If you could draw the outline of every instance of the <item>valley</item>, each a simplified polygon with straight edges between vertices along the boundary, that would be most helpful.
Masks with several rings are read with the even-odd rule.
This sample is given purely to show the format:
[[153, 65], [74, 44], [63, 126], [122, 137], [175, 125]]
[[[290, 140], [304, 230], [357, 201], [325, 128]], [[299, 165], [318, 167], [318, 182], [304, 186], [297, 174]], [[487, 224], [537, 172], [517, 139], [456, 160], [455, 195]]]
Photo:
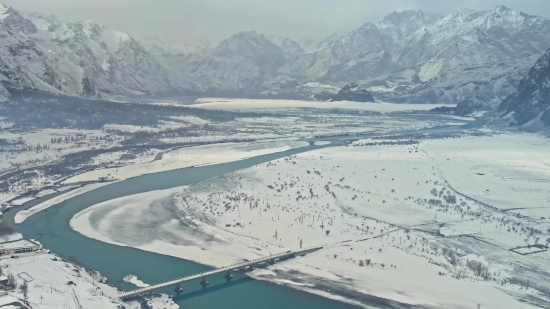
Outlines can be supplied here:
[[82, 7], [66, 0], [31, 5], [32, 0], [21, 0], [16, 7], [0, 4], [0, 309], [106, 308], [187, 309], [239, 308], [394, 309], [546, 309], [550, 303], [550, 139], [550, 24], [549, 5], [508, 1], [518, 8], [472, 0], [461, 10], [456, 3], [398, 1], [375, 7], [367, 0], [345, 2], [326, 0], [304, 10], [304, 2], [259, 2], [173, 1], [161, 5], [137, 1], [120, 12], [122, 2], [81, 0]]

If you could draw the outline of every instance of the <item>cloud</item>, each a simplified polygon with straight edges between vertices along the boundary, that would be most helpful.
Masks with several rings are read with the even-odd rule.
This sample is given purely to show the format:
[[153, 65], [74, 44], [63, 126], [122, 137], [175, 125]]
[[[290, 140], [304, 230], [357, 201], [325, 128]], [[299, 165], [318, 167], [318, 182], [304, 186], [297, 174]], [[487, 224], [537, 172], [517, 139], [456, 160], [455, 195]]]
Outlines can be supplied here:
[[491, 9], [501, 4], [532, 14], [541, 14], [550, 19], [550, 1], [546, 0], [399, 0], [219, 0], [4, 0], [5, 4], [21, 10], [34, 11], [57, 15], [62, 18], [72, 20], [93, 20], [106, 25], [113, 29], [124, 31], [139, 37], [153, 36], [180, 41], [188, 41], [201, 37], [205, 37], [215, 42], [219, 41], [239, 31], [249, 30], [289, 37], [293, 39], [310, 38], [321, 39], [337, 31], [353, 29], [368, 21], [376, 22], [394, 10], [419, 9], [445, 14], [459, 8], [468, 8], [478, 10]]

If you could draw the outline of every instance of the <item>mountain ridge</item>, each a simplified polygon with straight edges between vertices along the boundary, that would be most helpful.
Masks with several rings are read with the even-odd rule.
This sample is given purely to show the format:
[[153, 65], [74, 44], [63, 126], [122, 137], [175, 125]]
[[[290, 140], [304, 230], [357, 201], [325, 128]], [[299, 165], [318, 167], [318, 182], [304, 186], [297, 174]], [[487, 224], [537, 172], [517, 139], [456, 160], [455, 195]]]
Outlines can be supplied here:
[[[459, 103], [469, 98], [506, 97], [512, 93], [533, 64], [550, 46], [550, 21], [501, 6], [488, 11], [458, 10], [444, 16], [417, 10], [390, 13], [378, 23], [367, 22], [354, 30], [336, 33], [316, 43], [311, 40], [297, 42], [287, 38], [266, 35], [253, 31], [245, 31], [232, 35], [213, 48], [204, 43], [196, 50], [188, 51], [185, 46], [159, 40], [138, 40], [126, 33], [116, 31], [92, 21], [72, 22], [38, 13], [20, 12], [12, 8], [1, 6], [0, 30], [7, 39], [0, 48], [0, 60], [4, 65], [0, 98], [6, 99], [9, 95], [8, 88], [46, 91], [59, 94], [89, 97], [125, 97], [149, 95], [177, 94], [232, 95], [324, 99], [338, 89], [354, 80], [380, 100], [394, 102], [439, 103]], [[323, 94], [304, 93], [309, 90]]]

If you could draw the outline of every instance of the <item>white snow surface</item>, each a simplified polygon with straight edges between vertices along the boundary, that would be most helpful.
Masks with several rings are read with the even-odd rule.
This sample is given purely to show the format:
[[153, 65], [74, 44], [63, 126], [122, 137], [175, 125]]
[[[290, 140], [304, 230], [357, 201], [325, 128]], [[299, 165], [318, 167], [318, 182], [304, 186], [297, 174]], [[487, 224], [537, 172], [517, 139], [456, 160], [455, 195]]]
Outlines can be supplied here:
[[[265, 270], [252, 271], [252, 277], [281, 283], [295, 282], [294, 287], [337, 298], [339, 289], [391, 299], [405, 303], [444, 308], [475, 308], [478, 303], [484, 308], [537, 308], [518, 299], [538, 300], [540, 304], [550, 301], [540, 290], [549, 288], [545, 274], [550, 268], [548, 251], [523, 256], [508, 249], [550, 241], [550, 218], [538, 219], [549, 208], [545, 183], [550, 177], [549, 140], [525, 133], [501, 135], [425, 140], [413, 145], [387, 145], [336, 147], [306, 152], [208, 180], [193, 186], [144, 193], [105, 202], [84, 210], [70, 220], [71, 227], [83, 235], [103, 241], [183, 258], [218, 267], [299, 247], [302, 241], [305, 247], [323, 245], [324, 249], [301, 258], [278, 263]], [[475, 264], [486, 268], [486, 272], [475, 273]], [[137, 222], [148, 227], [146, 231], [135, 228]], [[533, 282], [528, 289], [522, 283]]]
[[212, 144], [201, 146], [182, 148], [164, 153], [161, 160], [115, 168], [100, 169], [84, 173], [65, 180], [64, 183], [66, 184], [84, 181], [93, 181], [104, 177], [108, 179], [125, 179], [141, 175], [183, 168], [192, 166], [207, 165], [215, 164], [234, 161], [256, 156], [284, 151], [296, 148], [307, 147], [309, 143], [302, 141], [295, 141], [289, 140], [287, 141], [241, 143]]
[[[128, 302], [124, 304], [117, 299], [118, 290], [101, 282], [103, 278], [96, 273], [88, 273], [84, 269], [63, 261], [58, 257], [52, 254], [39, 253], [31, 255], [22, 255], [17, 259], [4, 259], [0, 262], [5, 274], [14, 274], [20, 283], [21, 281], [19, 274], [34, 279], [28, 283], [29, 287], [28, 300], [31, 304], [31, 308], [52, 309], [65, 308], [100, 309], [118, 308], [122, 305], [129, 309], [139, 309], [143, 307], [137, 302]], [[154, 309], [175, 309], [179, 308], [166, 294], [159, 297], [147, 298], [147, 303]], [[20, 308], [18, 307], [2, 306], [24, 298], [19, 289], [9, 291], [7, 296], [0, 297], [0, 308]], [[74, 282], [74, 285], [66, 284], [70, 281]]]
[[19, 211], [14, 217], [14, 223], [19, 224], [26, 220], [29, 217], [36, 213], [46, 209], [52, 206], [62, 202], [68, 199], [81, 194], [95, 189], [110, 183], [96, 183], [92, 184], [86, 185], [55, 197], [43, 202], [28, 209]]
[[219, 110], [244, 110], [267, 109], [279, 109], [298, 108], [340, 109], [363, 110], [385, 113], [392, 112], [417, 111], [423, 111], [432, 109], [437, 107], [446, 106], [453, 107], [453, 104], [398, 104], [382, 102], [378, 103], [366, 103], [345, 101], [331, 102], [305, 101], [292, 100], [242, 99], [206, 98], [201, 98], [196, 101], [196, 104], [189, 106], [192, 107]]
[[123, 278], [123, 280], [126, 282], [134, 284], [136, 287], [141, 288], [147, 287], [151, 285], [145, 283], [137, 278], [137, 276], [133, 275], [128, 275]]
[[[97, 277], [94, 281], [91, 276], [83, 269], [79, 269], [72, 265], [59, 260], [53, 261], [54, 256], [47, 254], [38, 254], [31, 256], [24, 256], [17, 259], [0, 260], [0, 264], [6, 273], [11, 273], [16, 276], [23, 272], [34, 279], [28, 283], [29, 287], [28, 299], [34, 308], [52, 309], [65, 308], [81, 308], [85, 309], [106, 308], [117, 308], [118, 304], [109, 298], [117, 295], [117, 292], [115, 288], [97, 282]], [[21, 299], [24, 297], [18, 289], [9, 292], [10, 296]], [[67, 281], [73, 281], [77, 285], [68, 285]], [[75, 269], [79, 270], [77, 273]]]

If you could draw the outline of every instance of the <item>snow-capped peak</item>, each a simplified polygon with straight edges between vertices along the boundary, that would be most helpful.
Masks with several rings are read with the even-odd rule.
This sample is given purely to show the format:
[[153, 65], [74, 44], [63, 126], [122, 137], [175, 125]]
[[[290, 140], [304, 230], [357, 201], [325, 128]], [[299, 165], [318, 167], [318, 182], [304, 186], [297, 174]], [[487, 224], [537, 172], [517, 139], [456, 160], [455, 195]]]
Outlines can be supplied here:
[[383, 28], [395, 27], [405, 31], [415, 31], [420, 28], [428, 24], [431, 24], [443, 17], [437, 14], [425, 12], [421, 10], [409, 10], [400, 12], [394, 11], [385, 17], [382, 21], [378, 23], [378, 27]]
[[4, 20], [9, 14], [8, 10], [10, 10], [10, 8], [1, 3], [0, 4], [0, 20]]
[[509, 11], [510, 9], [504, 5], [497, 5], [499, 6], [495, 7], [494, 11], [501, 12], [505, 11]]

